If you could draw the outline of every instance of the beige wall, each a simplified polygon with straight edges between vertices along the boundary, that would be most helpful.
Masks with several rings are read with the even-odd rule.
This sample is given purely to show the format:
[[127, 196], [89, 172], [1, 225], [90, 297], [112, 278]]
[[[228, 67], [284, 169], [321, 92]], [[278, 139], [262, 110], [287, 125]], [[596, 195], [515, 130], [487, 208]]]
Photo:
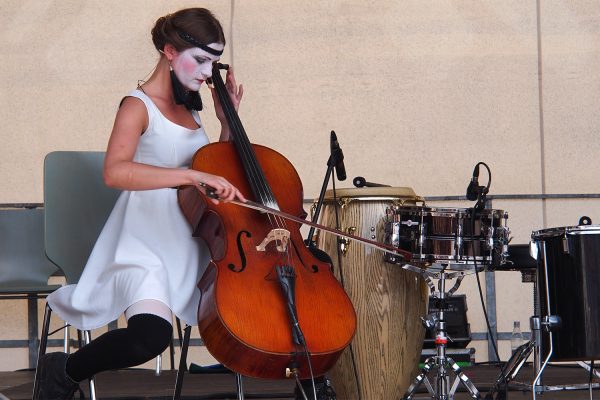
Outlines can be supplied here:
[[[600, 4], [592, 0], [557, 1], [514, 0], [500, 1], [328, 1], [316, 2], [259, 0], [217, 1], [200, 2], [218, 15], [227, 31], [228, 45], [222, 61], [235, 64], [237, 80], [245, 85], [245, 94], [240, 114], [251, 139], [280, 151], [296, 166], [304, 185], [306, 199], [318, 194], [328, 155], [329, 131], [335, 129], [343, 149], [349, 178], [342, 186], [351, 186], [351, 178], [359, 174], [374, 182], [411, 187], [422, 196], [463, 195], [475, 162], [486, 161], [493, 173], [491, 194], [525, 194], [600, 193], [598, 122], [600, 102]], [[104, 150], [119, 100], [152, 70], [157, 58], [148, 34], [157, 17], [185, 6], [197, 6], [198, 1], [84, 1], [4, 0], [0, 17], [0, 41], [3, 47], [0, 76], [0, 203], [43, 202], [42, 163], [45, 154], [54, 150]], [[507, 210], [515, 244], [528, 242], [531, 231], [548, 227], [574, 225], [583, 213], [600, 223], [600, 204], [594, 200], [497, 200], [493, 207]], [[520, 283], [519, 273], [496, 273], [499, 331], [510, 331], [514, 319], [526, 327], [531, 311], [531, 286]], [[25, 325], [9, 331], [10, 317], [25, 320], [23, 306], [3, 301], [0, 339], [24, 339]], [[474, 278], [466, 277], [461, 292], [468, 293], [471, 329], [482, 332], [484, 324]], [[0, 350], [0, 370], [26, 368], [25, 350]], [[213, 140], [219, 135], [210, 103], [203, 118]], [[477, 361], [485, 361], [488, 352], [483, 342], [477, 342]], [[443, 203], [447, 207], [468, 207], [467, 202]], [[508, 343], [501, 343], [501, 356], [508, 355]], [[204, 87], [205, 104], [211, 102]]]

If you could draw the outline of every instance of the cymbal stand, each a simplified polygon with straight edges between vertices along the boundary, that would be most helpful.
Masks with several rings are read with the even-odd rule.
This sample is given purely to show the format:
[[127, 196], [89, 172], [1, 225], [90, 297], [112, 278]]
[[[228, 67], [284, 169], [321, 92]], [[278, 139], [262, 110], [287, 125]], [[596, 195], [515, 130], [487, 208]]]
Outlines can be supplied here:
[[[459, 384], [463, 385], [473, 399], [480, 399], [481, 395], [474, 385], [454, 360], [446, 355], [446, 346], [449, 338], [446, 333], [446, 325], [445, 316], [446, 300], [458, 289], [466, 271], [445, 272], [446, 265], [442, 265], [442, 269], [437, 271], [426, 270], [406, 264], [402, 268], [419, 274], [425, 278], [433, 296], [439, 299], [440, 305], [438, 312], [422, 319], [424, 325], [428, 328], [435, 328], [435, 342], [437, 354], [427, 359], [420, 373], [404, 395], [403, 399], [410, 400], [421, 385], [424, 384], [432, 398], [436, 400], [453, 400]], [[457, 278], [454, 286], [446, 293], [446, 279], [452, 279]], [[434, 367], [437, 370], [433, 386], [427, 375]], [[451, 386], [449, 371], [456, 376]], [[438, 280], [437, 292], [434, 284], [432, 278]]]

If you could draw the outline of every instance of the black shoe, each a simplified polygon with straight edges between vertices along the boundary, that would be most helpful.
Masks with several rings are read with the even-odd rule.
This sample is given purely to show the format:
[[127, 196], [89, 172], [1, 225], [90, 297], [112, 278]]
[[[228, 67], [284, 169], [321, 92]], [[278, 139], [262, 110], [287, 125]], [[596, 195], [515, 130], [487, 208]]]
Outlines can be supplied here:
[[[336, 394], [333, 388], [330, 380], [326, 377], [315, 378], [315, 383], [316, 393], [317, 397], [316, 400], [336, 400]], [[308, 400], [314, 400], [313, 385], [311, 379], [301, 380], [301, 384], [305, 394]], [[294, 392], [295, 400], [305, 400], [299, 387], [296, 387]]]
[[66, 372], [66, 365], [68, 357], [66, 353], [59, 352], [46, 354], [40, 357], [36, 371], [34, 387], [33, 400], [71, 400], [76, 390], [79, 389], [79, 384], [71, 379]]

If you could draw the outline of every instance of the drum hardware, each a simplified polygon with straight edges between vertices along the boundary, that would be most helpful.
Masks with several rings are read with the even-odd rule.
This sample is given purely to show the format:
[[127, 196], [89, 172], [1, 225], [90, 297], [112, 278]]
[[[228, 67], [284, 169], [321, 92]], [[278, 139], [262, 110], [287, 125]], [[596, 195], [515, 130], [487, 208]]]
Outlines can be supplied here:
[[587, 371], [593, 374], [596, 378], [600, 378], [600, 371], [596, 370], [598, 369], [593, 368], [593, 363], [589, 365], [587, 363], [580, 361], [578, 361], [577, 364]]
[[[481, 395], [475, 386], [453, 359], [447, 356], [446, 349], [449, 338], [446, 331], [446, 322], [445, 318], [446, 300], [457, 290], [465, 275], [464, 271], [445, 273], [445, 265], [440, 272], [429, 271], [407, 264], [401, 268], [420, 274], [425, 280], [432, 291], [432, 295], [438, 299], [440, 304], [437, 314], [433, 314], [421, 319], [425, 327], [433, 327], [435, 331], [435, 342], [437, 354], [425, 360], [424, 366], [421, 371], [403, 397], [404, 400], [410, 400], [423, 383], [433, 400], [453, 400], [459, 384], [463, 385], [473, 399], [480, 399]], [[446, 279], [450, 279], [457, 276], [457, 280], [452, 288], [446, 292]], [[435, 379], [432, 384], [428, 377], [430, 370], [436, 369]], [[456, 377], [450, 385], [450, 370]], [[435, 284], [431, 281], [432, 278], [438, 279], [437, 292]]]
[[[345, 238], [340, 237], [339, 239], [338, 237], [338, 243], [339, 251], [340, 249], [342, 255], [346, 256], [347, 252], [348, 252], [351, 241], [349, 238]], [[357, 228], [353, 226], [352, 226], [348, 228], [347, 227], [346, 232], [352, 235], [356, 233]]]
[[507, 398], [506, 393], [508, 389], [508, 385], [518, 374], [533, 350], [535, 345], [533, 341], [528, 341], [516, 349], [509, 359], [504, 365], [499, 375], [494, 384], [485, 397], [486, 400], [494, 400], [494, 393], [498, 393], [497, 400], [503, 399]]
[[[472, 363], [471, 356], [467, 348], [472, 339], [469, 322], [467, 316], [467, 306], [466, 295], [451, 295], [446, 296], [444, 311], [446, 334], [449, 338], [449, 342], [447, 348], [447, 354], [451, 356], [460, 366], [460, 361], [465, 362]], [[423, 347], [423, 352], [421, 358], [423, 362], [430, 356], [435, 355], [436, 351], [425, 351], [429, 349], [435, 350], [435, 324], [431, 323], [438, 320], [437, 313], [439, 306], [439, 299], [431, 295], [429, 298], [428, 316], [420, 319], [427, 329]], [[469, 356], [464, 357], [465, 353]]]
[[544, 330], [548, 332], [554, 331], [562, 327], [562, 319], [557, 315], [547, 315], [549, 316], [544, 316], [544, 318], [539, 322], [539, 326]]

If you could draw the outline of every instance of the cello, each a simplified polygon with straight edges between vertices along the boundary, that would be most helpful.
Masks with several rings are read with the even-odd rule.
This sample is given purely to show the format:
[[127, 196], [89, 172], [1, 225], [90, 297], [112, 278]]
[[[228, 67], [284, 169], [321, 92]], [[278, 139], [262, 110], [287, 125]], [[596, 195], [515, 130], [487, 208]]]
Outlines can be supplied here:
[[[275, 379], [285, 378], [291, 372], [302, 379], [323, 375], [332, 367], [352, 339], [356, 328], [356, 316], [352, 303], [333, 273], [331, 264], [318, 260], [304, 244], [300, 231], [301, 223], [229, 203], [214, 204], [195, 187], [186, 186], [178, 188], [178, 200], [181, 210], [192, 227], [193, 235], [204, 239], [211, 253], [211, 260], [198, 284], [201, 295], [198, 311], [199, 331], [208, 351], [227, 368], [246, 376]], [[223, 176], [255, 203], [304, 219], [302, 184], [296, 170], [283, 155], [265, 146], [250, 143], [219, 73], [228, 66], [214, 63], [212, 81], [231, 131], [231, 141], [208, 144], [195, 152], [190, 168]]]

